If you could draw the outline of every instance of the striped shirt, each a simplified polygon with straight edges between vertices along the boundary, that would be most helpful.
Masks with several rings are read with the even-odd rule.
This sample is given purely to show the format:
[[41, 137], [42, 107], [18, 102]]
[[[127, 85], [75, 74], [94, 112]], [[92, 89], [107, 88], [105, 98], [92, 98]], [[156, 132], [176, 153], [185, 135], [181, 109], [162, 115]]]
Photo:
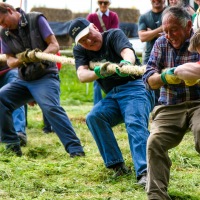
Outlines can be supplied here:
[[[182, 64], [189, 62], [195, 62], [199, 61], [200, 55], [197, 53], [192, 53], [188, 51], [189, 41], [190, 39], [186, 40], [179, 50], [175, 49], [168, 41], [165, 37], [164, 35], [157, 39], [152, 50], [149, 60], [147, 64], [146, 71], [143, 76], [143, 80], [145, 84], [147, 89], [151, 89], [149, 85], [148, 84], [148, 78], [155, 73], [157, 73], [161, 74], [162, 70], [168, 68], [176, 67]], [[192, 100], [200, 100], [200, 85], [196, 84], [196, 85], [190, 87], [185, 85], [184, 81], [183, 80], [180, 84], [174, 85], [170, 84], [165, 85], [160, 88], [160, 96], [159, 100], [158, 100], [160, 104], [168, 105], [172, 105]]]

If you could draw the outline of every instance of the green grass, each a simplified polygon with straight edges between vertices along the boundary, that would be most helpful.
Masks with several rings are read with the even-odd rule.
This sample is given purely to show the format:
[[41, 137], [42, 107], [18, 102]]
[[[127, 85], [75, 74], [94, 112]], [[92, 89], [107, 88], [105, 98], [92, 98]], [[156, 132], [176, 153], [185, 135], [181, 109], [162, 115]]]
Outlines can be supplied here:
[[[83, 146], [87, 157], [71, 159], [54, 133], [46, 135], [42, 133], [42, 115], [39, 106], [29, 107], [28, 114], [28, 126], [27, 130], [28, 138], [28, 146], [22, 148], [23, 156], [19, 158], [11, 154], [8, 156], [5, 151], [3, 145], [0, 146], [0, 200], [30, 200], [34, 199], [41, 200], [114, 200], [146, 200], [146, 194], [144, 190], [136, 184], [134, 169], [131, 158], [126, 131], [123, 124], [114, 128], [121, 149], [123, 153], [126, 164], [132, 168], [133, 174], [115, 179], [112, 178], [112, 172], [104, 167], [103, 162], [95, 143], [85, 123], [85, 117], [92, 108], [93, 104], [92, 96], [93, 92], [93, 86], [91, 82], [88, 86], [88, 90], [86, 90], [86, 84], [82, 84], [77, 80], [74, 67], [70, 66], [64, 66], [60, 72], [61, 82], [61, 103], [70, 118], [78, 136], [81, 140]], [[170, 156], [173, 162], [169, 188], [169, 194], [176, 200], [200, 200], [200, 184], [199, 180], [200, 174], [200, 157], [194, 149], [193, 135], [188, 132], [179, 146], [170, 151]]]

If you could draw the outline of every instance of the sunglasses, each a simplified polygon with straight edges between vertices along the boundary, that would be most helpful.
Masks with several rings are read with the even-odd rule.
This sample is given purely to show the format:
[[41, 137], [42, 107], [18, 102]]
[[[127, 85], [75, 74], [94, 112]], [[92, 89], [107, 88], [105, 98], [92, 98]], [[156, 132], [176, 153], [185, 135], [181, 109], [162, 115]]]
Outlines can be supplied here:
[[103, 5], [108, 5], [110, 3], [108, 2], [98, 1], [99, 6], [100, 5], [105, 4]]

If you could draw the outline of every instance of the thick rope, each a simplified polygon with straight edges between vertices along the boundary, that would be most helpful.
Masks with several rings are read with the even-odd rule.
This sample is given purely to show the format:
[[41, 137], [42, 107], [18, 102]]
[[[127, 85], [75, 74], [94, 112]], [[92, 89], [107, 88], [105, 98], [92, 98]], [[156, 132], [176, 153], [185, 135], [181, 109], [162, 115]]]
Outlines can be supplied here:
[[[70, 64], [74, 65], [75, 63], [74, 58], [69, 58], [64, 56], [60, 56], [52, 54], [41, 52], [36, 52], [35, 54], [37, 58], [39, 58], [41, 60], [45, 60], [53, 62], [56, 62], [64, 64]], [[4, 54], [0, 54], [0, 61], [5, 62], [6, 62], [6, 55]], [[17, 58], [17, 55], [16, 56]]]
[[[146, 69], [146, 65], [141, 66], [133, 65], [124, 65], [121, 67], [118, 66], [120, 65], [113, 63], [112, 63], [107, 66], [107, 71], [110, 72], [115, 72], [117, 67], [118, 67], [121, 73], [125, 73], [127, 74], [139, 76], [143, 75]], [[70, 64], [74, 65], [75, 63], [75, 62], [74, 58], [69, 58], [64, 56], [60, 56], [52, 54], [41, 52], [36, 52], [36, 57], [40, 59], [41, 60], [45, 60], [54, 62], [58, 62], [64, 64]], [[100, 66], [104, 63], [98, 62], [90, 62], [89, 66], [91, 70], [93, 70], [95, 66]], [[4, 54], [0, 54], [0, 61], [6, 61], [6, 55]]]
[[53, 54], [41, 52], [36, 52], [35, 54], [37, 58], [39, 58], [41, 60], [45, 60], [49, 61], [56, 62], [64, 64], [70, 64], [74, 65], [75, 63], [74, 59], [72, 58], [68, 58], [64, 56], [60, 56]]
[[[146, 69], [146, 65], [141, 66], [133, 65], [124, 65], [121, 67], [118, 66], [120, 65], [113, 63], [112, 63], [107, 66], [107, 72], [112, 72], [110, 73], [116, 72], [116, 71], [117, 66], [119, 70], [121, 73], [124, 73], [132, 75], [139, 76], [143, 75]], [[96, 62], [90, 62], [90, 69], [94, 69], [95, 66], [100, 66], [104, 63]]]

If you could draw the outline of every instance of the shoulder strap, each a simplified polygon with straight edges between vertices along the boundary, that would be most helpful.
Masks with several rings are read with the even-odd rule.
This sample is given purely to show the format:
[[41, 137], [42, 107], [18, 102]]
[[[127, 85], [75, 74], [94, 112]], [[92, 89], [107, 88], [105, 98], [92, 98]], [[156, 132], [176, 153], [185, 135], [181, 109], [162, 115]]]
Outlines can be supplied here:
[[105, 31], [107, 30], [105, 25], [102, 19], [102, 18], [98, 12], [99, 11], [96, 12], [101, 25], [101, 26], [104, 32]]

